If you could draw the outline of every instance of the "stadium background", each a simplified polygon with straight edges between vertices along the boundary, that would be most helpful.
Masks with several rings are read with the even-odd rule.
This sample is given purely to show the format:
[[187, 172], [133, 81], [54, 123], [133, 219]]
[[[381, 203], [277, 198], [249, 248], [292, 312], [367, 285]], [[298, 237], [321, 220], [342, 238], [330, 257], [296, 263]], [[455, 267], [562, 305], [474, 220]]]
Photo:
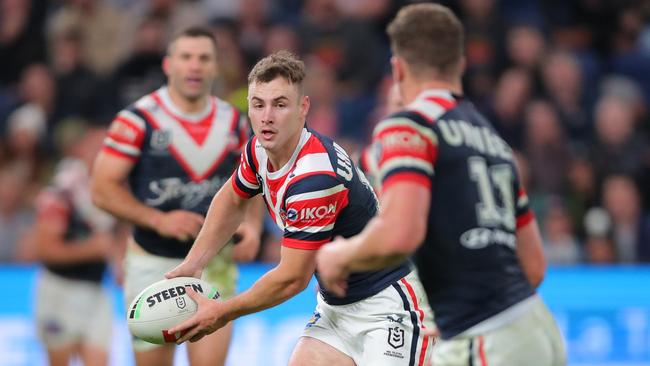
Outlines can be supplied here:
[[[441, 2], [457, 11], [466, 27], [467, 61], [465, 92], [517, 151], [518, 164], [542, 230], [550, 270], [541, 292], [556, 315], [568, 342], [571, 365], [650, 365], [650, 269], [642, 265], [650, 260], [650, 116], [647, 106], [650, 99], [650, 2], [642, 0], [460, 0]], [[33, 197], [48, 181], [57, 162], [66, 154], [66, 144], [84, 124], [107, 125], [116, 111], [165, 82], [160, 66], [167, 38], [176, 30], [195, 23], [210, 25], [218, 38], [221, 75], [214, 93], [246, 110], [246, 73], [258, 58], [278, 49], [288, 49], [300, 55], [307, 63], [306, 93], [313, 99], [308, 123], [314, 129], [337, 138], [351, 151], [357, 151], [367, 142], [373, 126], [383, 114], [385, 97], [390, 81], [388, 60], [390, 52], [383, 29], [405, 0], [0, 0], [0, 262], [0, 289], [0, 365], [40, 365], [43, 353], [35, 339], [32, 320], [32, 285], [39, 267], [33, 263], [33, 246], [27, 238], [34, 218]], [[284, 364], [297, 334], [309, 318], [313, 304], [313, 286], [288, 305], [238, 321], [230, 365]], [[266, 232], [258, 263], [242, 267], [243, 288], [279, 258], [278, 234], [270, 224]], [[112, 354], [114, 365], [129, 363], [121, 310], [116, 308], [116, 341]], [[120, 292], [111, 275], [107, 280], [119, 303]]]

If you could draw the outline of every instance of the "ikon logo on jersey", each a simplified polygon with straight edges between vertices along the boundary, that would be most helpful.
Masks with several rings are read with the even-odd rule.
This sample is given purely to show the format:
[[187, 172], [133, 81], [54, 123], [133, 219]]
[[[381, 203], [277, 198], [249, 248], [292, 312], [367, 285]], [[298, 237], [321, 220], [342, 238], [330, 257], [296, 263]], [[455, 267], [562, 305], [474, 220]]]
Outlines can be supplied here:
[[403, 151], [404, 150], [411, 151], [417, 153], [424, 153], [427, 148], [427, 142], [419, 134], [414, 131], [408, 130], [398, 130], [394, 131], [387, 131], [381, 138], [381, 148], [387, 152], [393, 150]]
[[331, 204], [314, 207], [308, 207], [302, 208], [298, 210], [294, 208], [289, 208], [286, 213], [286, 221], [292, 222], [295, 221], [320, 220], [332, 217], [336, 214], [337, 208], [337, 203], [331, 203]]

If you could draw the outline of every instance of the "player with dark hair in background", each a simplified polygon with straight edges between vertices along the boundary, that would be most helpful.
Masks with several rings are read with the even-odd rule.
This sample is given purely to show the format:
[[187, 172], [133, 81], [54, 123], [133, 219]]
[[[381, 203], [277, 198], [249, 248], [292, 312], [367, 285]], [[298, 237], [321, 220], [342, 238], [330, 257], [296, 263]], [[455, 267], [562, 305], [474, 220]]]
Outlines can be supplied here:
[[35, 204], [37, 213], [36, 224], [29, 240], [33, 241], [37, 260], [43, 263], [44, 267], [39, 276], [35, 307], [37, 332], [47, 351], [49, 364], [53, 366], [67, 366], [76, 355], [87, 365], [103, 366], [108, 364], [108, 352], [110, 348], [112, 321], [112, 309], [109, 296], [101, 283], [108, 264], [120, 257], [125, 237], [120, 240], [116, 234], [116, 220], [93, 205], [90, 196], [90, 168], [106, 131], [102, 128], [77, 126], [73, 141], [67, 141], [65, 158], [58, 164], [51, 184], [38, 194]]
[[[288, 52], [279, 52], [260, 60], [249, 74], [249, 114], [255, 135], [245, 147], [239, 168], [213, 199], [205, 224], [185, 261], [166, 276], [199, 276], [208, 259], [217, 252], [238, 225], [251, 197], [262, 194], [272, 218], [283, 232], [281, 259], [279, 264], [260, 278], [250, 289], [227, 301], [210, 301], [188, 290], [193, 299], [198, 302], [198, 311], [191, 319], [168, 331], [173, 334], [180, 333], [179, 342], [198, 340], [241, 316], [263, 310], [281, 303], [305, 289], [314, 273], [316, 250], [339, 235], [346, 237], [357, 234], [377, 212], [377, 200], [371, 187], [343, 149], [333, 141], [305, 127], [305, 120], [310, 104], [309, 97], [303, 94], [302, 83], [305, 76], [304, 64]], [[289, 364], [318, 366], [373, 365], [423, 365], [428, 362], [432, 338], [422, 335], [425, 325], [432, 326], [430, 309], [425, 299], [423, 289], [409, 262], [405, 259], [385, 269], [351, 274], [347, 296], [337, 298], [321, 287], [317, 299], [317, 309], [295, 348]]]
[[[203, 223], [212, 196], [227, 180], [236, 166], [241, 148], [248, 139], [248, 122], [233, 106], [211, 95], [211, 89], [217, 74], [217, 50], [215, 38], [209, 30], [193, 26], [172, 38], [163, 62], [163, 69], [168, 78], [167, 85], [143, 97], [118, 113], [112, 123], [94, 168], [92, 190], [94, 203], [116, 216], [135, 225], [133, 236], [128, 245], [125, 263], [125, 299], [127, 306], [139, 292], [149, 285], [164, 278], [165, 273], [179, 264], [188, 252]], [[242, 240], [233, 248], [229, 245], [211, 260], [204, 273], [204, 279], [216, 286], [226, 299], [235, 293], [237, 270], [233, 260], [253, 260], [259, 247], [262, 211], [260, 202], [251, 210], [250, 220], [242, 224], [237, 231]], [[226, 327], [203, 341], [188, 347], [189, 359], [192, 365], [224, 365], [231, 335], [231, 327]], [[173, 361], [174, 345], [160, 346], [133, 339], [137, 365], [171, 365]]]
[[432, 307], [441, 339], [434, 347], [433, 365], [564, 365], [566, 361], [562, 339], [552, 316], [535, 290], [542, 280], [545, 266], [539, 231], [515, 168], [512, 150], [470, 102], [462, 98], [461, 78], [464, 68], [462, 24], [448, 8], [435, 4], [418, 4], [404, 7], [388, 27], [393, 55], [391, 62], [394, 81], [399, 85], [405, 107], [379, 123], [374, 132], [376, 159], [382, 187], [381, 211], [358, 236], [337, 240], [321, 249], [317, 258], [319, 274], [327, 289], [341, 296], [345, 295], [345, 281], [350, 272], [378, 269], [399, 263], [412, 254]]

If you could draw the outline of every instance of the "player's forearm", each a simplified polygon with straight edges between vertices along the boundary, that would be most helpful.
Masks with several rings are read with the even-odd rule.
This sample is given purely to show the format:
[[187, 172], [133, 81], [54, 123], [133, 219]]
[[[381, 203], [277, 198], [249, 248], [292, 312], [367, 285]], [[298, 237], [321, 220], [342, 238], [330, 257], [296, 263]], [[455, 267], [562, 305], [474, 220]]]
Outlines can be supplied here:
[[263, 276], [248, 290], [230, 300], [226, 301], [227, 309], [226, 317], [231, 321], [245, 315], [258, 312], [280, 304], [304, 290], [308, 284], [311, 277], [304, 278], [288, 277], [284, 275], [276, 268], [268, 272]]
[[403, 230], [395, 225], [391, 225], [389, 220], [379, 216], [372, 219], [361, 233], [350, 241], [350, 249], [345, 253], [347, 265], [346, 268], [351, 272], [375, 270], [400, 264], [406, 260], [411, 254], [412, 245], [406, 245], [406, 242], [416, 240]]
[[154, 230], [156, 229], [156, 224], [160, 219], [162, 212], [154, 208], [148, 206], [139, 201], [126, 187], [119, 183], [103, 181], [104, 182], [93, 182], [92, 189], [92, 198], [95, 205], [110, 213], [120, 219], [131, 223], [138, 226]]
[[41, 262], [49, 264], [72, 264], [105, 259], [105, 253], [99, 244], [90, 239], [73, 242], [65, 242], [53, 243], [50, 238], [48, 243], [40, 244], [37, 253], [38, 258]]
[[243, 220], [250, 204], [249, 200], [245, 200], [235, 194], [231, 187], [230, 182], [227, 182], [214, 197], [207, 213], [205, 221], [191, 249], [186, 258], [186, 262], [190, 263], [200, 268], [204, 268], [212, 257], [220, 251], [232, 237], [236, 230]]

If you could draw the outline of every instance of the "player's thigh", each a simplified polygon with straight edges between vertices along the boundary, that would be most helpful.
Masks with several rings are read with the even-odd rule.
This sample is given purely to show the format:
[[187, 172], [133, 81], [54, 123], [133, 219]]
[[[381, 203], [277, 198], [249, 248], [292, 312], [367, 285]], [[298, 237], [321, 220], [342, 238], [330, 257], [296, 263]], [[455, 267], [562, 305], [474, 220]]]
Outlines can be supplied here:
[[141, 349], [135, 352], [135, 360], [137, 366], [173, 366], [173, 362], [175, 349], [175, 345], [169, 344], [153, 347], [146, 349]]
[[335, 365], [340, 366], [355, 366], [354, 360], [330, 345], [324, 342], [314, 338], [303, 336], [299, 340], [293, 352], [289, 362], [289, 366], [331, 366]]
[[108, 353], [105, 348], [96, 346], [91, 344], [85, 344], [80, 347], [81, 348], [79, 354], [84, 366], [106, 366], [108, 363]]
[[125, 308], [128, 308], [131, 303], [140, 292], [150, 285], [154, 283], [165, 279], [164, 274], [181, 263], [182, 259], [162, 257], [154, 255], [144, 252], [140, 249], [135, 249], [135, 243], [128, 247], [124, 262], [125, 275], [124, 292]]
[[202, 279], [211, 284], [219, 291], [221, 300], [226, 300], [235, 296], [238, 273], [237, 266], [232, 259], [232, 245], [228, 244], [215, 256], [212, 258], [203, 270]]
[[68, 345], [63, 347], [53, 348], [48, 348], [47, 351], [48, 361], [50, 366], [68, 366], [72, 358], [76, 354], [77, 350], [76, 345]]
[[432, 349], [431, 364], [437, 366], [455, 366], [482, 365], [479, 363], [474, 363], [472, 346], [472, 339], [455, 339], [447, 340], [437, 339]]
[[194, 343], [188, 343], [188, 355], [191, 366], [220, 366], [225, 364], [226, 359], [232, 333], [233, 324], [231, 322], [226, 326]]

